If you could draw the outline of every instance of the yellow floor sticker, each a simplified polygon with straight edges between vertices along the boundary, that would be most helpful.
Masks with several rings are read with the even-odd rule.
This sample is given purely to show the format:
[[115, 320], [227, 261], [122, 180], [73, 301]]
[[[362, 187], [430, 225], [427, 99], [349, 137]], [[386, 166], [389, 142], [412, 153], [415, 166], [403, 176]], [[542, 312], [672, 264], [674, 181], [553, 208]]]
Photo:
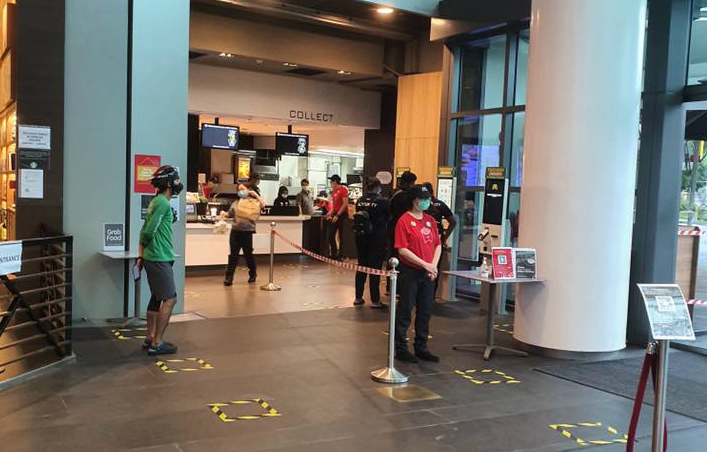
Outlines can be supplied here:
[[[604, 426], [601, 422], [583, 422], [574, 424], [550, 424], [549, 428], [558, 432], [566, 438], [573, 441], [582, 446], [593, 445], [607, 445], [617, 443], [626, 444], [629, 436], [625, 434], [620, 434], [618, 430], [608, 425]], [[576, 431], [580, 429], [587, 434], [586, 429], [595, 429], [602, 432], [606, 431], [612, 436], [605, 438], [591, 440], [581, 438]], [[587, 437], [584, 433], [582, 436]]]
[[110, 330], [118, 340], [143, 339], [147, 338], [146, 337], [145, 333], [147, 330], [147, 328], [122, 328]]
[[514, 324], [494, 324], [494, 330], [507, 333], [512, 335], [514, 334], [513, 325]]
[[493, 369], [470, 369], [465, 371], [459, 370], [455, 370], [455, 373], [461, 376], [471, 382], [477, 385], [490, 384], [490, 385], [511, 384], [519, 384], [521, 381], [501, 371]]
[[[220, 402], [209, 404], [208, 405], [213, 413], [223, 422], [233, 422], [241, 420], [256, 420], [266, 418], [280, 417], [281, 413], [270, 405], [270, 404], [262, 399], [258, 398], [256, 399], [233, 400], [226, 402]], [[247, 405], [251, 405], [251, 404], [259, 407], [262, 411], [259, 413], [234, 416], [229, 416], [221, 409], [230, 406]]]
[[198, 358], [186, 358], [182, 359], [172, 359], [158, 360], [155, 364], [164, 372], [168, 374], [172, 374], [180, 372], [192, 372], [202, 370], [214, 370], [213, 366], [202, 359]]

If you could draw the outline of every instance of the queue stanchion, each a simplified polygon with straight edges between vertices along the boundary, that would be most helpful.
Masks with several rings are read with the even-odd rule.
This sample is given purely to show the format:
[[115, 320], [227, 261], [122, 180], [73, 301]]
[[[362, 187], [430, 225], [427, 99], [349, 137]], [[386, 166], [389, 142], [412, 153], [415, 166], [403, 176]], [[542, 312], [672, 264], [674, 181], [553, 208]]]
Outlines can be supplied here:
[[396, 384], [407, 383], [408, 377], [396, 370], [394, 365], [395, 343], [395, 326], [396, 310], [397, 280], [398, 272], [396, 269], [399, 263], [398, 259], [391, 257], [389, 264], [391, 268], [390, 275], [390, 306], [389, 313], [390, 313], [389, 328], [388, 366], [372, 372], [371, 375], [373, 380], [381, 383]]
[[651, 452], [661, 452], [667, 449], [667, 429], [665, 425], [666, 421], [666, 404], [667, 390], [668, 368], [669, 340], [659, 340], [658, 343], [656, 372], [655, 395], [653, 419], [652, 432], [652, 443]]
[[268, 284], [261, 286], [260, 289], [266, 291], [280, 291], [282, 288], [274, 283], [274, 258], [275, 236], [275, 228], [276, 224], [275, 221], [270, 223], [271, 228], [270, 239], [270, 261], [269, 276], [269, 280]]

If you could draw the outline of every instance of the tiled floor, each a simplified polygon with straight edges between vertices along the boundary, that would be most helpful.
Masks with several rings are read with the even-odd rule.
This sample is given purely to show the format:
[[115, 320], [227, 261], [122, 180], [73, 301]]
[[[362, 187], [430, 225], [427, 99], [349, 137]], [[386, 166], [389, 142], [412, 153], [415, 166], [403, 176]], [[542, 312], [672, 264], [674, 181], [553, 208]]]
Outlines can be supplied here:
[[[432, 322], [431, 349], [443, 357], [440, 364], [401, 365], [399, 369], [410, 376], [410, 383], [436, 393], [440, 398], [400, 403], [380, 393], [381, 385], [370, 380], [370, 372], [386, 363], [386, 312], [349, 307], [352, 300], [351, 275], [315, 266], [283, 272], [283, 292], [265, 293], [241, 284], [229, 289], [207, 281], [221, 282], [218, 276], [189, 281], [189, 291], [200, 294], [188, 300], [188, 308], [211, 317], [230, 315], [234, 317], [179, 322], [170, 326], [167, 339], [180, 345], [179, 362], [166, 362], [169, 373], [139, 349], [138, 339], [118, 340], [109, 329], [85, 328], [75, 331], [77, 364], [0, 393], [0, 449], [14, 452], [93, 451], [197, 452], [246, 451], [387, 451], [534, 452], [582, 450], [623, 451], [626, 445], [583, 446], [549, 426], [557, 424], [586, 441], [618, 439], [627, 430], [632, 401], [537, 372], [532, 369], [554, 363], [551, 359], [538, 357], [519, 358], [500, 355], [487, 363], [476, 354], [452, 351], [452, 343], [482, 341], [484, 320], [472, 304], [463, 302], [438, 307]], [[702, 451], [707, 440], [706, 423], [669, 413], [670, 451]], [[475, 384], [455, 371], [494, 369], [521, 381], [515, 384]], [[635, 451], [650, 451], [650, 409], [646, 406]], [[317, 303], [323, 308], [337, 304], [344, 308], [302, 310], [303, 303]], [[511, 335], [499, 331], [497, 341], [513, 346]], [[262, 400], [268, 403], [268, 407], [237, 401]], [[139, 333], [126, 330], [125, 336]]]

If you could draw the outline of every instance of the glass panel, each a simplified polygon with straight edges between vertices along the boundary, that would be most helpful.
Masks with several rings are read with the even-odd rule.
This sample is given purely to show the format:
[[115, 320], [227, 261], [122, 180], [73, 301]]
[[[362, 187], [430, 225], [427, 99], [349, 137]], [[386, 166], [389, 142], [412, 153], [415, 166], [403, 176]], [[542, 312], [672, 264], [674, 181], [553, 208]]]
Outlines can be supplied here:
[[688, 74], [688, 85], [707, 84], [707, 0], [695, 0], [694, 4], [690, 46], [690, 52]]
[[458, 178], [460, 191], [464, 191], [468, 187], [482, 187], [485, 182], [485, 169], [490, 166], [499, 166], [500, 137], [502, 117], [499, 113], [495, 115], [473, 116], [459, 119], [457, 123], [457, 138], [456, 136]]
[[511, 148], [510, 185], [514, 187], [520, 187], [522, 183], [523, 153], [524, 124], [525, 116], [525, 112], [520, 112], [513, 115], [513, 130]]
[[515, 105], [525, 105], [526, 101], [527, 93], [528, 58], [529, 54], [530, 38], [530, 33], [527, 29], [521, 31], [519, 35], [517, 65], [516, 82]]
[[460, 81], [460, 92], [459, 111], [467, 111], [501, 107], [503, 103], [506, 45], [506, 36], [504, 35], [467, 44], [462, 47], [462, 57]]

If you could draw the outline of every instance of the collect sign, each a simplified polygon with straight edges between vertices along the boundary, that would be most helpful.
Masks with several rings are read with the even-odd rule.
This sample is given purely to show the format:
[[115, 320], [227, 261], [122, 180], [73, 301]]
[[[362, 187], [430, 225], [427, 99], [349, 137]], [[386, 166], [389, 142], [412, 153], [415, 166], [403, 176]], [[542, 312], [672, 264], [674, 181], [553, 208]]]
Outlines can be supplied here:
[[0, 275], [5, 275], [20, 272], [21, 270], [22, 256], [22, 241], [16, 241], [14, 242], [8, 242], [0, 244]]
[[120, 223], [108, 223], [103, 225], [103, 247], [104, 251], [123, 251], [125, 247], [124, 224]]
[[637, 284], [640, 290], [644, 300], [654, 340], [695, 340], [693, 327], [686, 302], [679, 286], [675, 284]]
[[135, 193], [144, 193], [155, 194], [155, 188], [150, 182], [154, 173], [161, 165], [161, 157], [156, 155], [135, 155], [134, 182], [134, 189]]

